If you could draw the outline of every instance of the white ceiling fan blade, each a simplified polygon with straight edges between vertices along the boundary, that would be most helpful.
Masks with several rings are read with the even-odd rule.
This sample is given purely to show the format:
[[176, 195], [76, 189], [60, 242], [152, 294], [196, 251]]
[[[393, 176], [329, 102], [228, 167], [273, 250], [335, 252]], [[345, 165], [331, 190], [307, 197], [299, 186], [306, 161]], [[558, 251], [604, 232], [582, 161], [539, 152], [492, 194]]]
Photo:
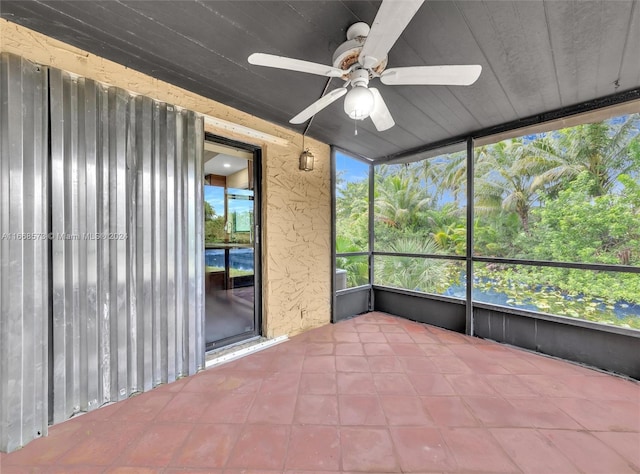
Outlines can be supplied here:
[[386, 69], [381, 76], [381, 82], [387, 85], [459, 85], [464, 86], [473, 84], [478, 78], [482, 70], [481, 65], [447, 65], [445, 66], [423, 66], [396, 68]]
[[383, 0], [381, 5], [377, 13], [358, 60], [360, 64], [367, 68], [372, 68], [385, 58], [390, 50], [422, 4], [425, 0]]
[[393, 127], [395, 123], [388, 109], [384, 100], [378, 90], [374, 88], [368, 88], [373, 93], [374, 99], [374, 107], [370, 115], [370, 117], [378, 131], [383, 131]]
[[313, 74], [330, 77], [341, 77], [345, 72], [337, 68], [331, 66], [300, 60], [279, 56], [263, 53], [253, 53], [248, 58], [248, 62], [253, 65], [257, 65]]
[[331, 91], [306, 108], [290, 120], [289, 122], [293, 124], [299, 124], [303, 123], [309, 119], [314, 115], [347, 93], [347, 88], [339, 88]]

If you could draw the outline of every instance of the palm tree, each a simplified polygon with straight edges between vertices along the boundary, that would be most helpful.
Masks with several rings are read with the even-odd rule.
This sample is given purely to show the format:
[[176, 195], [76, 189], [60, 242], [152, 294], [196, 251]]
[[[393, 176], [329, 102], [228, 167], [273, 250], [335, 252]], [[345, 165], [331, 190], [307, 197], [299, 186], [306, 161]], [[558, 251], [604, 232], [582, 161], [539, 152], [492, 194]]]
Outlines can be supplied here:
[[461, 151], [428, 159], [423, 161], [422, 172], [422, 176], [426, 183], [429, 189], [434, 189], [434, 200], [438, 201], [447, 193], [451, 193], [457, 205], [460, 201], [466, 202], [467, 158], [466, 151]]
[[527, 165], [532, 170], [537, 170], [538, 174], [532, 184], [537, 187], [545, 186], [551, 195], [556, 194], [563, 182], [573, 179], [584, 170], [592, 177], [594, 183], [591, 193], [592, 197], [603, 195], [610, 191], [621, 174], [638, 174], [640, 170], [640, 114], [631, 114], [616, 122], [600, 122], [580, 125], [549, 134], [542, 138], [531, 143], [534, 150]]
[[376, 174], [375, 205], [375, 211], [376, 219], [390, 227], [404, 229], [416, 224], [419, 219], [419, 213], [425, 210], [432, 204], [432, 200], [428, 193], [425, 185], [420, 180], [418, 168], [392, 164], [393, 168], [382, 165]]
[[522, 138], [503, 141], [490, 146], [481, 147], [476, 151], [477, 161], [476, 167], [475, 200], [475, 209], [477, 213], [493, 213], [501, 209], [510, 212], [515, 212], [519, 217], [523, 230], [528, 233], [529, 229], [529, 215], [531, 208], [537, 197], [537, 185], [533, 175], [523, 167], [522, 162], [528, 160], [532, 149], [523, 143]]
[[[375, 258], [375, 282], [378, 284], [419, 291], [439, 292], [444, 290], [449, 283], [449, 261], [425, 258], [411, 257], [398, 257], [384, 256]], [[434, 254], [439, 252], [439, 247], [430, 237], [425, 239], [409, 238], [402, 238], [391, 244], [390, 252], [413, 254]]]

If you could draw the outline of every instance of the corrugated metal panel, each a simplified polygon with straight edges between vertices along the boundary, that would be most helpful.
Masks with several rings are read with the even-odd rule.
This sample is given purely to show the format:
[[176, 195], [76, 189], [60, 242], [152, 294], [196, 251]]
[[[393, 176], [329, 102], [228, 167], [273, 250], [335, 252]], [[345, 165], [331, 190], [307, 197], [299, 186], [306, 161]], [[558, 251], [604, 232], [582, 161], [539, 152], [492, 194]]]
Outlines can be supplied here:
[[77, 79], [61, 71], [50, 70], [51, 105], [52, 231], [56, 237], [52, 241], [53, 323], [53, 422], [59, 422], [80, 411], [89, 411], [105, 403], [126, 398], [130, 395], [195, 372], [204, 366], [203, 251], [202, 183], [203, 179], [203, 125], [201, 116], [143, 97], [133, 97], [123, 90], [105, 87], [87, 79]]
[[48, 225], [47, 103], [47, 79], [46, 70], [15, 56], [2, 54], [0, 58], [0, 290], [0, 450], [11, 451], [46, 433], [48, 414], [47, 395], [48, 383], [48, 316], [49, 312], [47, 231]]

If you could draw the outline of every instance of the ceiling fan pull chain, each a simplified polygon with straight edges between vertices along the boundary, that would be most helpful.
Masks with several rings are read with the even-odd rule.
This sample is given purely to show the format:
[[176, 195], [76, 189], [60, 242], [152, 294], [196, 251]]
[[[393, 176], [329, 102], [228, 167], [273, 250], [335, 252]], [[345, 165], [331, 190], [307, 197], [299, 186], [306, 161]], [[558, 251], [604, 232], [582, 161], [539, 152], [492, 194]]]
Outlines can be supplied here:
[[354, 128], [355, 126], [354, 135], [356, 136], [358, 135], [357, 124], [357, 120], [354, 120]]

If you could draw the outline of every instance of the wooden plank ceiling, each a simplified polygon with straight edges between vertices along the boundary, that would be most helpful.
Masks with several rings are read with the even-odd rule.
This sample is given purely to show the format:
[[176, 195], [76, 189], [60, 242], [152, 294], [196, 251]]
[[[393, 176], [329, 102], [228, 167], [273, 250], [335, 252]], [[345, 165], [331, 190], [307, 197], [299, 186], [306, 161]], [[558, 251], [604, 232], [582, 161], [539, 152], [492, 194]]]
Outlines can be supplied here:
[[[307, 135], [350, 151], [376, 159], [460, 135], [640, 87], [640, 6], [636, 0], [516, 1], [426, 1], [391, 51], [388, 67], [448, 64], [481, 64], [484, 70], [479, 80], [471, 87], [417, 86], [385, 86], [377, 80], [372, 81], [384, 97], [397, 125], [386, 132], [377, 132], [369, 119], [358, 123], [359, 134], [354, 137], [354, 122], [343, 113], [341, 99], [314, 117]], [[380, 3], [373, 1], [139, 1], [24, 1], [2, 0], [2, 17], [160, 79], [300, 132], [306, 125], [292, 126], [287, 120], [321, 96], [328, 80], [322, 77], [249, 65], [246, 58], [253, 52], [267, 52], [331, 65], [333, 52], [344, 41], [347, 28], [356, 21], [372, 22]], [[329, 90], [343, 85], [341, 79], [332, 79]]]

